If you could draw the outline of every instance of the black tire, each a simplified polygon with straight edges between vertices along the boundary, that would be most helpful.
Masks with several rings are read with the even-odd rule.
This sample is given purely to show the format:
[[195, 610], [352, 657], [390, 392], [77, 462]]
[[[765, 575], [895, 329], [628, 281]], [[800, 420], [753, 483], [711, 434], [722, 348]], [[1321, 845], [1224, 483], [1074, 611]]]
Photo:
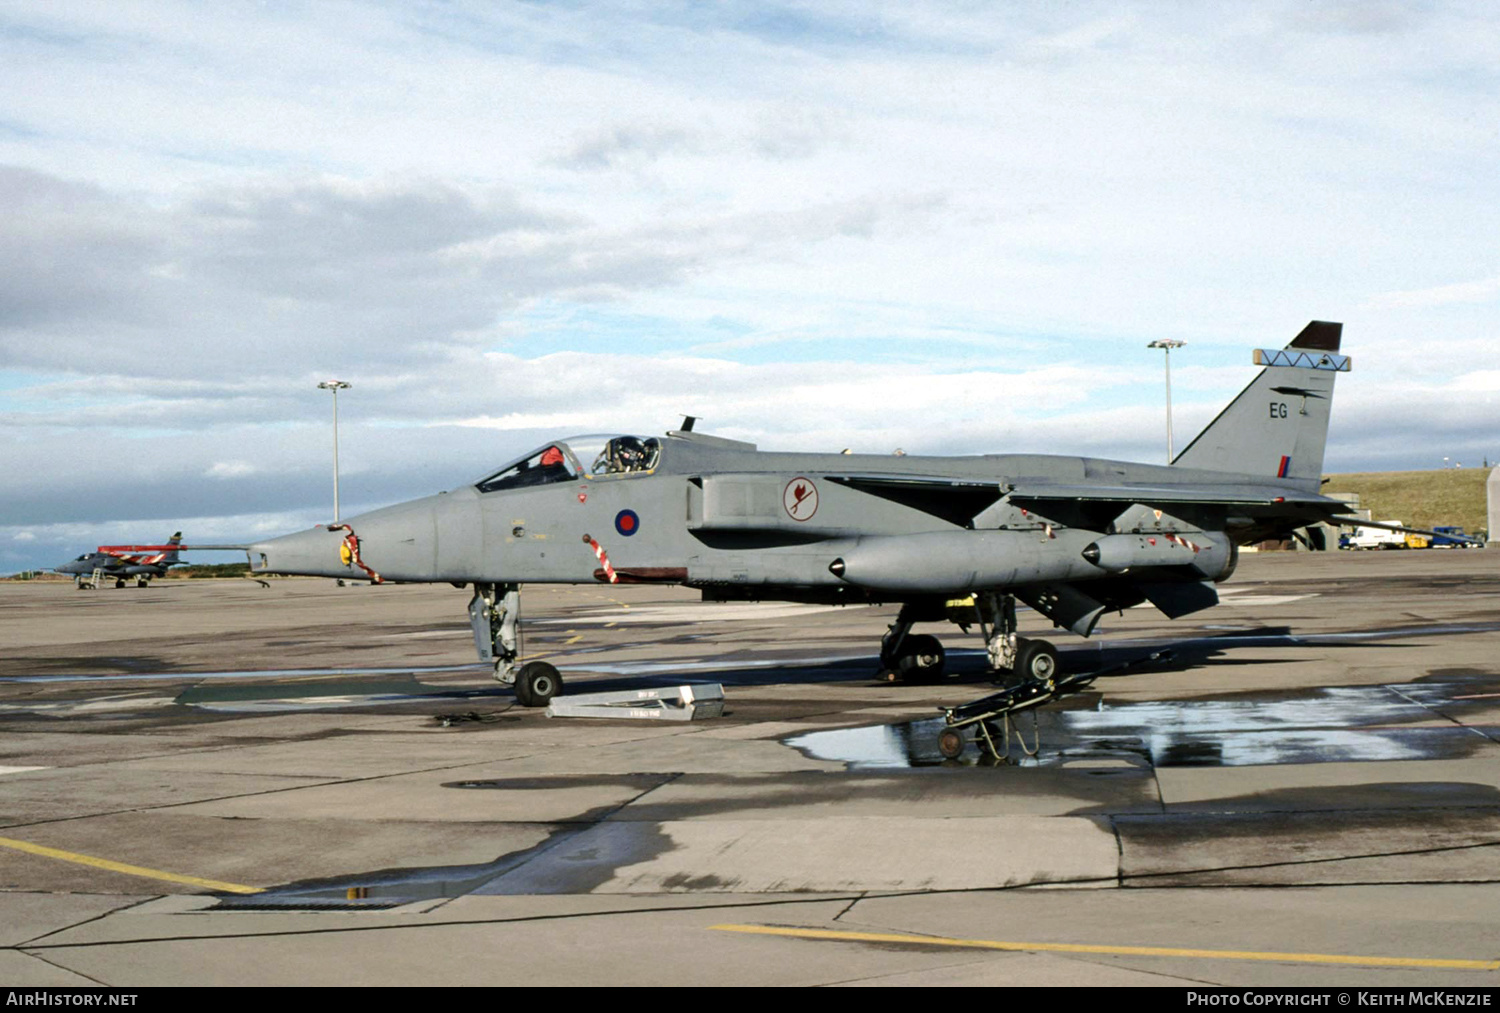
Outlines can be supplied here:
[[548, 663], [540, 661], [533, 661], [522, 666], [516, 677], [515, 688], [516, 697], [524, 707], [544, 707], [562, 690], [563, 682], [561, 675], [555, 667]]
[[945, 670], [945, 651], [938, 639], [930, 635], [907, 635], [900, 647], [897, 669], [905, 680], [916, 682], [931, 682], [941, 678]]
[[937, 740], [938, 751], [947, 759], [957, 759], [962, 753], [965, 747], [965, 741], [963, 735], [955, 728], [945, 728], [939, 734]]
[[117, 589], [125, 588], [125, 581], [122, 579], [117, 579], [115, 585]]
[[1058, 654], [1054, 646], [1045, 640], [1026, 640], [1020, 645], [1013, 671], [1024, 679], [1045, 681], [1054, 678], [1058, 671]]

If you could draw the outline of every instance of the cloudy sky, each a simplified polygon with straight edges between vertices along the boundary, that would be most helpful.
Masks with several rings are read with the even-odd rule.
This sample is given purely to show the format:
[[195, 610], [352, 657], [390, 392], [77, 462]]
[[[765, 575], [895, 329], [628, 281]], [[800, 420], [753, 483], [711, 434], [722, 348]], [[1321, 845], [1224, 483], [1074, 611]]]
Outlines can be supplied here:
[[344, 513], [460, 485], [554, 434], [663, 430], [693, 412], [704, 429], [775, 448], [950, 453], [1053, 451], [1157, 461], [1165, 451], [1160, 337], [1189, 342], [1172, 360], [1178, 447], [1253, 375], [1251, 348], [1282, 346], [1310, 319], [1342, 320], [1355, 371], [1339, 381], [1327, 470], [1422, 468], [1500, 458], [1500, 16], [1489, 2], [1045, 3], [252, 3], [0, 2], [0, 572], [56, 564], [103, 541], [236, 540], [306, 526], [331, 516], [329, 398], [315, 383], [334, 376], [354, 384], [340, 399]]

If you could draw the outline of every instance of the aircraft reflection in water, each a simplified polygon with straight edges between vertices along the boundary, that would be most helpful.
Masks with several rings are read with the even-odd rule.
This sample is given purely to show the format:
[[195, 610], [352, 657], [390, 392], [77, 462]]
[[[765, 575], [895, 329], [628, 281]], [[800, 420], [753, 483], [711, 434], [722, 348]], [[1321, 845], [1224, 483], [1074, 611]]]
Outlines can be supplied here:
[[1089, 636], [1103, 612], [1149, 602], [1173, 619], [1217, 604], [1215, 584], [1233, 573], [1239, 545], [1280, 536], [1339, 514], [1346, 505], [1318, 494], [1335, 376], [1351, 365], [1339, 352], [1342, 324], [1314, 321], [1283, 350], [1257, 350], [1261, 373], [1169, 466], [1062, 456], [1006, 455], [935, 457], [760, 452], [751, 444], [693, 432], [693, 417], [663, 438], [587, 436], [553, 441], [471, 485], [247, 547], [254, 572], [474, 585], [469, 611], [479, 652], [526, 705], [543, 706], [562, 686], [556, 668], [541, 661], [516, 666], [521, 583], [668, 583], [698, 588], [705, 600], [782, 600], [813, 603], [901, 603], [900, 613], [880, 642], [880, 664], [893, 678], [936, 678], [944, 670], [944, 651], [936, 637], [910, 632], [915, 623], [946, 621], [980, 628], [992, 668], [1050, 687], [1058, 654], [1049, 642], [1016, 636], [1017, 600], [1074, 634]]
[[87, 553], [68, 563], [55, 568], [55, 572], [72, 575], [78, 588], [92, 587], [96, 589], [103, 580], [114, 580], [116, 588], [122, 588], [132, 579], [138, 587], [146, 587], [151, 579], [164, 576], [172, 565], [185, 565], [178, 557], [182, 533], [177, 531], [165, 545], [137, 545], [101, 546], [93, 553]]

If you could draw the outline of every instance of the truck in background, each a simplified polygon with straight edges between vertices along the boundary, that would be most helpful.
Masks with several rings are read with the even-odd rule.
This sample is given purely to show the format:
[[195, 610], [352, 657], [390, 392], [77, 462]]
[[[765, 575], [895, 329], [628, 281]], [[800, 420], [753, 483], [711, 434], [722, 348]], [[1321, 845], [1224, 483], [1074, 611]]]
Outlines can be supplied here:
[[1431, 548], [1466, 548], [1480, 544], [1467, 536], [1463, 528], [1458, 526], [1434, 526], [1435, 537], [1431, 538]]
[[[1341, 539], [1341, 547], [1352, 549], [1397, 549], [1409, 547], [1404, 532], [1360, 525], [1345, 539]], [[1400, 520], [1387, 520], [1380, 523], [1401, 526]]]

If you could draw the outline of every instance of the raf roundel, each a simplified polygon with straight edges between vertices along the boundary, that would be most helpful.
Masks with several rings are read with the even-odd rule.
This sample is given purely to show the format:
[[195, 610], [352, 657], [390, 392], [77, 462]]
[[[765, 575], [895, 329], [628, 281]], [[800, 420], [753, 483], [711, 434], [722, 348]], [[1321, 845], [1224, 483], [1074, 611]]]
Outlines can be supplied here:
[[624, 509], [617, 514], [614, 522], [616, 531], [621, 535], [628, 537], [634, 535], [640, 527], [640, 520], [638, 515], [634, 510]]

